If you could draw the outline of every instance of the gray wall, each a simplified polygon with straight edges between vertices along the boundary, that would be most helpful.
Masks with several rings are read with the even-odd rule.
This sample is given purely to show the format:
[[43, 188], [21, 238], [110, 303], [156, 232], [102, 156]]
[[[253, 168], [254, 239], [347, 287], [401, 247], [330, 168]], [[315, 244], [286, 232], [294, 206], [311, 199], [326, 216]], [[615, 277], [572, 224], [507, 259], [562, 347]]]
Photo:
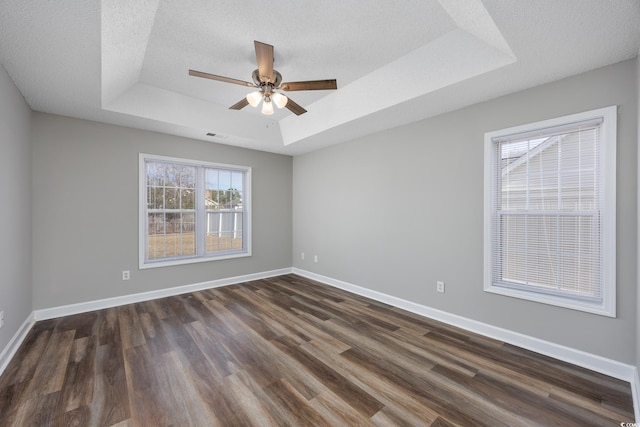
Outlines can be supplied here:
[[[636, 341], [636, 366], [640, 372], [640, 272], [637, 271], [637, 312]], [[636, 81], [638, 113], [637, 126], [637, 144], [640, 148], [640, 51], [636, 61], [636, 73], [637, 81]], [[638, 218], [638, 246], [640, 246], [640, 168], [638, 171]], [[638, 257], [638, 261], [636, 265], [640, 265], [640, 251], [639, 249]], [[640, 165], [640, 149], [638, 151], [638, 165]]]
[[[291, 267], [292, 157], [249, 150], [144, 131], [40, 113], [35, 113], [33, 121], [33, 278], [34, 308], [38, 309], [94, 300], [284, 268]], [[253, 253], [251, 257], [141, 270], [138, 269], [138, 156], [139, 152], [247, 166], [253, 167], [253, 217]], [[121, 281], [121, 270], [131, 270], [131, 281]]]
[[[637, 216], [637, 92], [631, 89], [636, 85], [635, 59], [479, 104], [457, 111], [294, 158], [293, 177], [293, 260], [296, 267], [486, 323], [631, 364], [636, 361], [636, 266]], [[618, 286], [618, 317], [614, 319], [483, 292], [483, 137], [485, 132], [602, 107], [619, 105], [618, 140], [617, 272]], [[436, 293], [436, 280], [446, 281], [446, 294]], [[318, 263], [313, 262], [313, 254], [318, 254]], [[305, 252], [305, 260], [301, 260], [300, 252]]]
[[2, 230], [0, 241], [0, 310], [5, 312], [5, 325], [0, 331], [0, 353], [32, 311], [31, 248], [31, 155], [30, 132], [31, 110], [0, 63], [0, 181], [2, 185], [2, 192], [0, 214], [0, 226]]

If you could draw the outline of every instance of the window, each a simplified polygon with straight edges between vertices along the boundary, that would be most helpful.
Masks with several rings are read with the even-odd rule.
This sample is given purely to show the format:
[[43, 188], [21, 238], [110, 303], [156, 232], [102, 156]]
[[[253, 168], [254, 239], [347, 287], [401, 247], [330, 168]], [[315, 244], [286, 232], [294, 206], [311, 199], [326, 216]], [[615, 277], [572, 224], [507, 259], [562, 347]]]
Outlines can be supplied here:
[[140, 154], [140, 268], [146, 268], [223, 259], [251, 255], [250, 244], [250, 192], [251, 168]]
[[616, 147], [616, 106], [488, 133], [485, 134], [485, 228], [484, 253], [485, 261], [484, 288], [489, 292], [615, 317]]

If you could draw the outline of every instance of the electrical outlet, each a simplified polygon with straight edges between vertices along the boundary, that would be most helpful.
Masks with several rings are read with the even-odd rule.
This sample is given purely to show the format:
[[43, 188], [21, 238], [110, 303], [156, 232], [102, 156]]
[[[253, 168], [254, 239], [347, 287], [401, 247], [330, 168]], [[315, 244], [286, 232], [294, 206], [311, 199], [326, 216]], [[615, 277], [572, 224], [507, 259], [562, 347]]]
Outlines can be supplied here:
[[301, 260], [304, 260], [305, 258], [305, 253], [303, 252], [301, 252]]
[[318, 261], [318, 255], [314, 255], [314, 262], [317, 263]]
[[130, 278], [130, 271], [126, 270], [124, 271], [122, 271], [122, 279], [123, 281], [131, 279]]
[[4, 311], [0, 311], [0, 327], [1, 329], [4, 325]]
[[446, 292], [445, 291], [445, 283], [442, 281], [437, 281], [437, 292], [442, 293]]

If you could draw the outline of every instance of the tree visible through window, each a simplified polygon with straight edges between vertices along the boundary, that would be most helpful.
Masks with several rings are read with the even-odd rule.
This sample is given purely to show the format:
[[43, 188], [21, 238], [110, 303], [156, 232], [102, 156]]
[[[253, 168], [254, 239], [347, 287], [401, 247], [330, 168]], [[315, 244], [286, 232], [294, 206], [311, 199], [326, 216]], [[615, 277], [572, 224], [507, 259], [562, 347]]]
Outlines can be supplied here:
[[485, 258], [491, 261], [485, 267], [485, 289], [489, 291], [609, 315], [614, 314], [615, 275], [615, 107], [491, 133], [485, 135], [487, 172], [485, 186]]
[[175, 264], [250, 255], [250, 237], [247, 233], [250, 169], [246, 168], [146, 155], [141, 155], [141, 267]]

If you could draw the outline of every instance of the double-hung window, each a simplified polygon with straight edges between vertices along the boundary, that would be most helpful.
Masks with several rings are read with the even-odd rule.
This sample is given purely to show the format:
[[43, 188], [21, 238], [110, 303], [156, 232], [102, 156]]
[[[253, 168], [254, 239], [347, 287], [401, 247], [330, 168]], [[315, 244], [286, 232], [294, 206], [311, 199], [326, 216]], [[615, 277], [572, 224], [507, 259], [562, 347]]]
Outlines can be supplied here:
[[250, 212], [250, 193], [251, 169], [246, 167], [140, 154], [140, 210], [139, 226], [140, 268], [163, 266], [230, 258], [251, 255]]
[[485, 134], [485, 267], [484, 288], [489, 292], [615, 317], [616, 261], [615, 255], [616, 183], [616, 110], [615, 106]]

